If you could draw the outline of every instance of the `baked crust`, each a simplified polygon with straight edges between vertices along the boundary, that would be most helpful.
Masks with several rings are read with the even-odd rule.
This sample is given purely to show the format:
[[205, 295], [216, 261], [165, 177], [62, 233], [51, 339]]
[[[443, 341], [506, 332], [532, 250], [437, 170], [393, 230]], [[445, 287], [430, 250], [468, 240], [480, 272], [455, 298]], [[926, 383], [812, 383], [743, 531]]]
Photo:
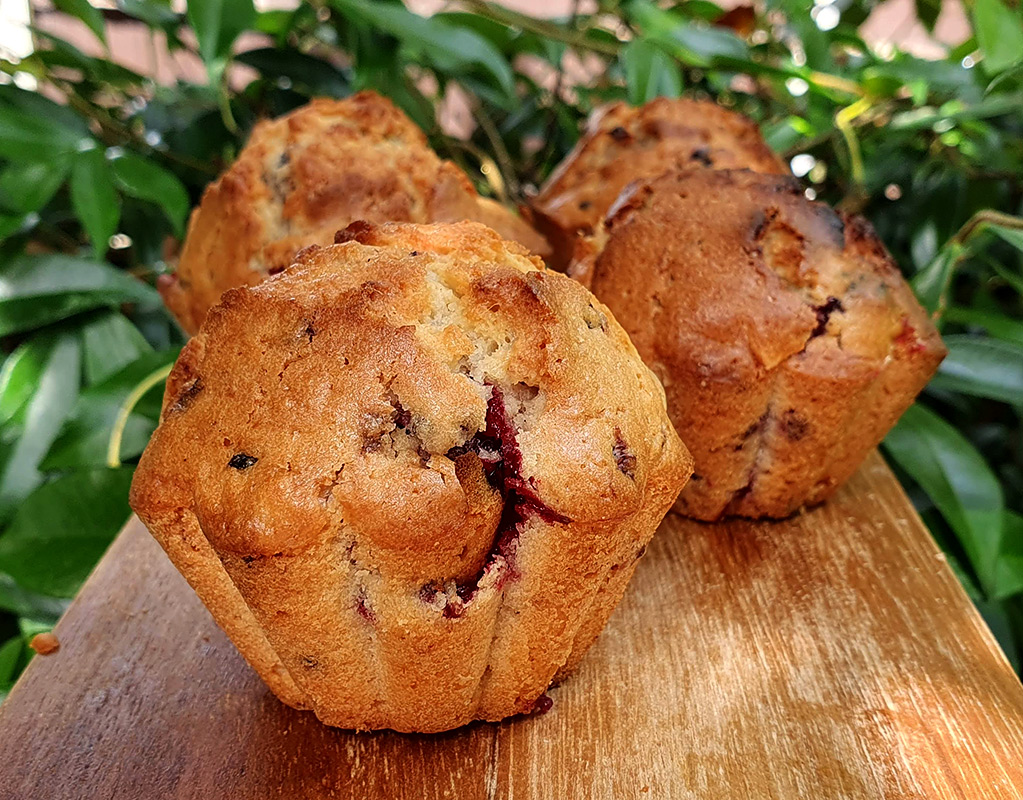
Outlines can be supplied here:
[[938, 333], [868, 223], [807, 200], [795, 179], [743, 171], [702, 170], [663, 176], [626, 193], [608, 224], [607, 243], [596, 261], [592, 289], [628, 331], [643, 358], [665, 385], [671, 419], [696, 460], [696, 473], [674, 507], [682, 513], [708, 521], [730, 514], [752, 517], [783, 517], [829, 497], [854, 471], [930, 379], [946, 352]]
[[698, 168], [745, 169], [767, 173], [787, 174], [785, 163], [768, 147], [755, 124], [745, 117], [709, 101], [657, 98], [637, 108], [620, 102], [601, 107], [591, 115], [581, 140], [552, 174], [530, 205], [534, 225], [547, 237], [553, 251], [547, 262], [555, 269], [570, 271], [585, 284], [596, 246], [586, 238], [599, 234], [602, 221], [622, 191], [631, 183], [654, 178], [664, 173]]
[[691, 473], [691, 458], [668, 421], [663, 390], [612, 316], [587, 290], [478, 223], [374, 226], [360, 221], [338, 235], [338, 245], [306, 249], [295, 266], [256, 287], [229, 290], [182, 353], [168, 382], [161, 423], [139, 463], [130, 498], [134, 508], [241, 650], [284, 703], [310, 708], [327, 724], [349, 728], [431, 732], [530, 711], [547, 687], [577, 664], [617, 603], [644, 547]]
[[467, 176], [451, 162], [441, 160], [429, 146], [421, 130], [390, 101], [373, 92], [364, 91], [343, 100], [316, 99], [284, 117], [258, 123], [232, 167], [206, 188], [200, 205], [193, 212], [175, 276], [161, 280], [159, 287], [166, 303], [188, 334], [195, 333], [208, 311], [228, 288], [255, 284], [290, 265], [298, 251], [309, 244], [330, 244], [335, 232], [355, 220], [421, 222], [478, 220], [544, 256], [547, 243], [522, 218], [494, 201], [479, 197]]

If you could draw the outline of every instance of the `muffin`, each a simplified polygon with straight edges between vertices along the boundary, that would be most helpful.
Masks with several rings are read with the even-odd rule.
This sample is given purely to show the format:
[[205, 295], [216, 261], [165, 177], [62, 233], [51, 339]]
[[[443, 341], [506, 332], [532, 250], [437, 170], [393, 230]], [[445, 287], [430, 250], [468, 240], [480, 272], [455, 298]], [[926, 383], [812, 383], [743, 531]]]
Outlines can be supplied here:
[[674, 508], [704, 521], [727, 515], [782, 517], [831, 496], [878, 443], [934, 373], [946, 352], [939, 335], [868, 223], [807, 200], [795, 179], [743, 171], [702, 170], [662, 176], [627, 193], [608, 222], [608, 242], [596, 262], [592, 287], [630, 335], [640, 353], [665, 386], [671, 420], [695, 458], [695, 473]]
[[424, 222], [478, 220], [543, 256], [547, 244], [526, 222], [496, 202], [478, 196], [467, 176], [451, 162], [441, 160], [429, 147], [421, 130], [387, 99], [366, 90], [344, 100], [319, 99], [283, 117], [257, 124], [248, 142], [230, 168], [205, 190], [200, 206], [193, 213], [175, 276], [162, 279], [159, 287], [167, 305], [189, 335], [196, 331], [208, 311], [228, 288], [257, 283], [290, 265], [299, 250], [309, 244], [330, 244], [336, 231], [355, 220]]
[[695, 168], [746, 169], [766, 173], [787, 174], [785, 164], [765, 143], [757, 127], [749, 119], [709, 101], [657, 98], [638, 108], [615, 102], [594, 112], [579, 143], [552, 174], [531, 204], [531, 216], [536, 227], [546, 236], [553, 250], [548, 263], [559, 270], [569, 271], [586, 283], [598, 243], [591, 242], [588, 237], [600, 237], [601, 222], [627, 184], [657, 177], [666, 172]]
[[325, 724], [347, 728], [430, 732], [531, 711], [549, 686], [576, 666], [619, 600], [645, 546], [691, 473], [691, 459], [667, 418], [663, 391], [609, 312], [588, 291], [479, 223], [427, 225], [354, 223], [330, 246], [305, 250], [296, 265], [258, 287], [229, 290], [185, 349], [168, 380], [161, 423], [136, 469], [131, 504], [245, 656], [285, 704], [312, 709]]

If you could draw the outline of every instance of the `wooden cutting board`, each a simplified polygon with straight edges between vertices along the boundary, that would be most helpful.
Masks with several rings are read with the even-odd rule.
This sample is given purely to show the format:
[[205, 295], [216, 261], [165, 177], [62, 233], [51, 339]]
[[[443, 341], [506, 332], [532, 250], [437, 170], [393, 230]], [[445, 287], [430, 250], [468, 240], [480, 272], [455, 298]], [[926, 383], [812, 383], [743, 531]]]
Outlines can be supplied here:
[[546, 716], [473, 726], [444, 735], [354, 734], [324, 727], [310, 714], [285, 708], [268, 692], [231, 646], [137, 520], [128, 524], [57, 628], [60, 652], [35, 659], [0, 710], [0, 799], [80, 798], [699, 798], [723, 799], [1023, 798], [1023, 689], [882, 460], [874, 454], [848, 487], [829, 505], [782, 523], [704, 525], [669, 516], [645, 557], [621, 606], [575, 677], [551, 692], [555, 706]]

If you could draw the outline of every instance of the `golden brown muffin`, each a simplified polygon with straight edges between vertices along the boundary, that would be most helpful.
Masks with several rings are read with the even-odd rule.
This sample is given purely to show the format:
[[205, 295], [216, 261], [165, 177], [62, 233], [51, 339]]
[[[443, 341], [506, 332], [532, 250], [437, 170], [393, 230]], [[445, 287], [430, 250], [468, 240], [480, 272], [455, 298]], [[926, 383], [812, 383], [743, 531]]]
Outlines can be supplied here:
[[596, 263], [592, 291], [609, 306], [665, 387], [671, 419], [696, 460], [696, 473], [674, 508], [704, 521], [731, 514], [752, 517], [781, 517], [828, 498], [854, 471], [925, 385], [946, 353], [940, 337], [870, 226], [861, 218], [838, 215], [825, 205], [808, 201], [794, 179], [742, 171], [700, 171], [664, 176], [635, 189], [608, 222], [608, 243]]
[[133, 506], [244, 654], [280, 698], [338, 727], [430, 732], [530, 711], [552, 681], [574, 668], [619, 600], [648, 540], [691, 473], [691, 459], [667, 418], [663, 391], [612, 316], [588, 291], [478, 223], [440, 225], [352, 224], [332, 246], [305, 251], [297, 265], [259, 286], [228, 291], [184, 350], [168, 382], [161, 423], [140, 462], [132, 489]]
[[525, 221], [496, 202], [478, 196], [467, 176], [451, 162], [441, 160], [429, 147], [421, 130], [387, 99], [367, 90], [344, 100], [318, 99], [283, 117], [257, 124], [237, 160], [219, 179], [207, 187], [199, 207], [193, 213], [176, 273], [159, 284], [165, 302], [188, 333], [195, 333], [207, 313], [226, 289], [257, 283], [291, 264], [298, 250], [310, 244], [330, 244], [336, 231], [355, 220], [420, 222], [478, 220], [543, 256], [547, 244]]
[[[579, 143], [552, 174], [530, 206], [534, 224], [547, 238], [554, 251], [547, 262], [558, 270], [570, 271], [585, 284], [589, 278], [587, 262], [595, 247], [599, 250], [600, 224], [620, 193], [631, 183], [690, 168], [745, 169], [766, 173], [787, 174], [786, 166], [763, 140], [757, 127], [745, 117], [709, 101], [657, 98], [637, 108], [618, 102], [595, 110]], [[596, 234], [598, 243], [586, 240]]]

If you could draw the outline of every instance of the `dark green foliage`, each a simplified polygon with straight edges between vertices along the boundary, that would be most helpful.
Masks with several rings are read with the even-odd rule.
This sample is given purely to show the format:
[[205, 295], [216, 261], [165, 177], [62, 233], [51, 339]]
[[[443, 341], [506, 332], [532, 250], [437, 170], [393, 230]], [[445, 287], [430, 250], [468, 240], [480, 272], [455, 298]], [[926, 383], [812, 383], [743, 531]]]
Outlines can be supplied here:
[[[658, 95], [709, 96], [758, 120], [772, 145], [788, 157], [803, 153], [807, 184], [817, 196], [869, 217], [946, 335], [950, 353], [938, 376], [885, 442], [885, 451], [966, 588], [1017, 666], [1023, 654], [1023, 224], [1023, 21], [1017, 6], [1001, 0], [976, 0], [970, 6], [974, 35], [942, 60], [923, 61], [895, 51], [876, 54], [860, 38], [857, 28], [875, 4], [870, 0], [835, 3], [842, 17], [831, 31], [818, 27], [823, 6], [800, 0], [769, 0], [766, 10], [739, 24], [710, 1], [601, 0], [597, 13], [541, 21], [480, 0], [469, 0], [429, 19], [412, 14], [397, 0], [320, 0], [291, 11], [256, 12], [250, 0], [193, 0], [183, 15], [161, 0], [119, 0], [119, 13], [165, 38], [171, 50], [193, 47], [207, 69], [202, 83], [166, 86], [47, 34], [37, 33], [38, 52], [19, 63], [0, 62], [0, 72], [34, 78], [47, 94], [0, 84], [0, 523], [0, 699], [28, 660], [27, 637], [51, 625], [127, 516], [126, 495], [132, 468], [155, 424], [163, 380], [184, 339], [152, 288], [205, 185], [229, 163], [258, 119], [285, 113], [315, 96], [341, 97], [367, 87], [388, 95], [422, 126], [439, 152], [463, 166], [484, 193], [515, 201], [537, 186], [576, 141], [581, 121], [596, 105], [618, 98], [640, 103]], [[460, 88], [476, 125], [467, 141], [448, 137], [438, 125], [438, 103]], [[105, 14], [83, 0], [59, 0], [58, 6], [106, 43]], [[937, 0], [916, 0], [917, 15], [931, 29], [941, 8]], [[238, 36], [250, 30], [265, 36], [260, 48], [238, 54]], [[572, 82], [561, 71], [570, 58], [584, 64], [588, 80]], [[256, 77], [239, 89], [231, 69], [236, 63]]]

